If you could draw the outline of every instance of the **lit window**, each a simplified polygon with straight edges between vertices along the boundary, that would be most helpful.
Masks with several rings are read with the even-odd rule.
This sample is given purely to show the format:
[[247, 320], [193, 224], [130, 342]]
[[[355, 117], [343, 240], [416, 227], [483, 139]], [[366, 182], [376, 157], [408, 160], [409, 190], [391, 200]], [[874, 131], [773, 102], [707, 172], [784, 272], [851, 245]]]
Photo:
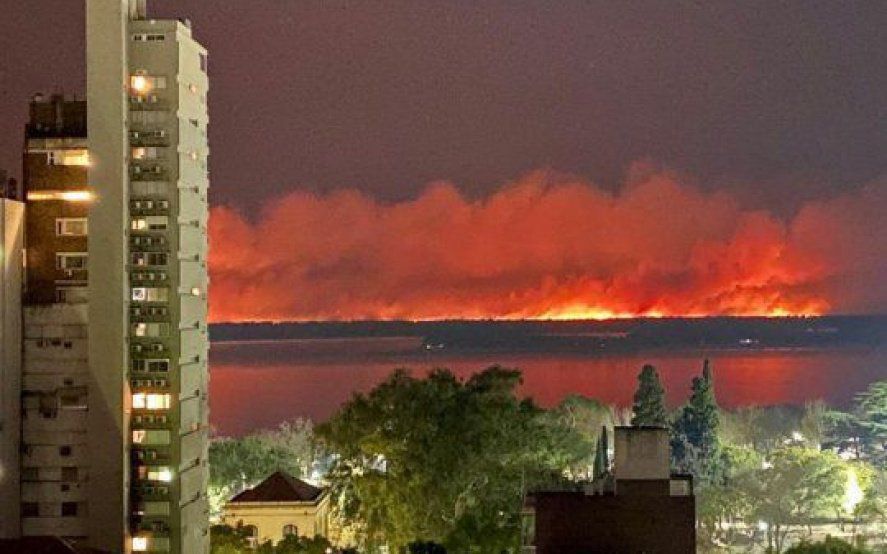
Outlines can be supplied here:
[[138, 552], [147, 551], [148, 547], [148, 537], [132, 537], [132, 550]]
[[87, 218], [56, 218], [56, 236], [86, 236], [88, 231], [88, 223]]
[[130, 86], [133, 91], [138, 94], [144, 94], [155, 89], [166, 89], [166, 78], [164, 77], [150, 76], [138, 74], [132, 76], [130, 79]]
[[47, 161], [48, 165], [83, 166], [89, 166], [89, 158], [87, 149], [79, 148], [77, 149], [64, 149], [50, 150], [46, 151], [47, 155]]
[[27, 192], [27, 201], [43, 201], [50, 200], [76, 202], [83, 202], [92, 201], [93, 195], [88, 191], [64, 190], [36, 190]]
[[197, 94], [199, 91], [198, 86], [194, 84], [190, 84], [189, 87], [189, 91], [195, 94]]
[[169, 325], [166, 323], [150, 323], [140, 322], [132, 325], [132, 334], [137, 337], [156, 337], [167, 336], [169, 333]]
[[169, 409], [170, 405], [170, 394], [150, 393], [134, 393], [132, 396], [132, 405], [134, 409], [160, 410], [165, 409]]
[[191, 292], [192, 295], [195, 296], [200, 296], [201, 294], [201, 289], [198, 287], [192, 287]]
[[146, 480], [170, 483], [172, 480], [172, 469], [166, 466], [152, 466], [146, 468], [145, 476]]
[[155, 147], [138, 147], [132, 148], [131, 155], [132, 159], [139, 160], [152, 159], [156, 159], [158, 156], [158, 149]]

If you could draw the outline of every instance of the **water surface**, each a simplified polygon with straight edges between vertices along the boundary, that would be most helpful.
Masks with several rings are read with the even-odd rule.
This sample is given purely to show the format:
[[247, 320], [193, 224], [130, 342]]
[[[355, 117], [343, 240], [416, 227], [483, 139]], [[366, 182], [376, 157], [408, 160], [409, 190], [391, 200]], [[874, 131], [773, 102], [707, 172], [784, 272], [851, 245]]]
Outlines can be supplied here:
[[435, 367], [446, 367], [463, 377], [494, 364], [523, 369], [524, 381], [520, 394], [533, 396], [542, 406], [551, 406], [569, 394], [578, 393], [622, 406], [630, 404], [640, 366], [648, 362], [656, 365], [663, 379], [669, 404], [675, 407], [687, 398], [692, 377], [699, 373], [705, 356], [712, 360], [718, 402], [727, 407], [750, 405], [799, 404], [818, 399], [836, 406], [846, 406], [857, 393], [876, 380], [887, 379], [887, 351], [877, 348], [662, 351], [612, 355], [546, 352], [538, 353], [506, 353], [427, 351], [419, 338], [384, 338], [311, 339], [213, 343], [211, 354], [211, 422], [220, 434], [241, 434], [257, 428], [274, 426], [286, 419], [309, 417], [317, 421], [327, 418], [356, 391], [367, 392], [397, 367], [410, 367], [418, 376]]

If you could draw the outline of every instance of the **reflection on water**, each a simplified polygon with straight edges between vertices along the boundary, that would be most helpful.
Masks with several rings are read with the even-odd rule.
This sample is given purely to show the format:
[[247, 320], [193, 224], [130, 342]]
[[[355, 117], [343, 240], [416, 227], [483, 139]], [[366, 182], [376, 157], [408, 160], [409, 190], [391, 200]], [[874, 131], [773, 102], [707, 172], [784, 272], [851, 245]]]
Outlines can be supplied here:
[[229, 343], [214, 343], [211, 352], [211, 422], [221, 434], [240, 434], [256, 428], [274, 426], [284, 420], [304, 416], [323, 421], [356, 391], [368, 391], [397, 367], [408, 367], [421, 374], [435, 367], [448, 367], [462, 377], [494, 364], [519, 368], [525, 373], [522, 392], [535, 398], [541, 405], [550, 406], [568, 394], [577, 393], [620, 405], [629, 405], [639, 369], [645, 363], [654, 363], [661, 373], [671, 406], [681, 403], [688, 394], [691, 378], [699, 373], [704, 355], [713, 361], [716, 392], [720, 403], [728, 407], [787, 403], [798, 404], [818, 398], [837, 406], [846, 405], [854, 395], [875, 380], [887, 378], [887, 352], [880, 350], [792, 350], [692, 352], [657, 352], [606, 357], [575, 354], [541, 353], [528, 354], [425, 352], [418, 338], [334, 339]]

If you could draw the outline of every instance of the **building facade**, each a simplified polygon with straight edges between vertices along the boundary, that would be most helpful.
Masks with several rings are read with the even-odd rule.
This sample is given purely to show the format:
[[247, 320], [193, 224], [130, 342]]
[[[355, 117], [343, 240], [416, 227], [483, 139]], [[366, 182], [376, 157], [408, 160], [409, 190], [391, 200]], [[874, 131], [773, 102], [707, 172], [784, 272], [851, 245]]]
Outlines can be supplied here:
[[690, 476], [670, 474], [668, 432], [666, 428], [643, 427], [615, 427], [615, 459], [611, 468], [583, 490], [565, 491], [539, 491], [529, 496], [524, 507], [523, 552], [539, 554], [607, 554], [615, 552], [630, 554], [690, 554], [696, 551], [695, 517], [695, 500]]
[[233, 527], [247, 529], [253, 547], [269, 542], [276, 544], [290, 534], [312, 538], [319, 535], [337, 544], [342, 537], [338, 529], [332, 522], [329, 490], [315, 487], [278, 470], [259, 484], [234, 496], [223, 508], [222, 523]]
[[20, 401], [21, 383], [21, 300], [23, 236], [24, 232], [23, 218], [24, 214], [23, 205], [19, 202], [5, 198], [0, 198], [0, 281], [0, 539], [18, 537], [21, 532], [20, 509], [20, 453], [21, 405]]
[[112, 551], [196, 553], [208, 551], [207, 452], [208, 413], [207, 334], [207, 106], [206, 50], [192, 38], [190, 24], [178, 20], [148, 20], [143, 0], [88, 0], [87, 5], [87, 69], [90, 164], [88, 179], [93, 200], [87, 221], [90, 230], [89, 283], [89, 353], [90, 545]]
[[86, 496], [88, 469], [86, 453], [88, 364], [87, 359], [87, 213], [90, 196], [87, 183], [87, 138], [85, 101], [66, 99], [59, 95], [36, 95], [30, 104], [23, 154], [23, 180], [25, 203], [24, 278], [21, 357], [20, 531], [25, 536], [53, 535], [79, 541], [87, 538], [88, 500]]

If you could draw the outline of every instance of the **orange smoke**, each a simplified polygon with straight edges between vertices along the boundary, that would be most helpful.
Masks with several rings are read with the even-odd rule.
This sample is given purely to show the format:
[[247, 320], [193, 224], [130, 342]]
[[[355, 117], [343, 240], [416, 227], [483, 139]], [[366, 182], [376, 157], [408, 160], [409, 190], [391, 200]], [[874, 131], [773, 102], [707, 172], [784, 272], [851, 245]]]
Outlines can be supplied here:
[[217, 321], [494, 318], [540, 318], [567, 319], [648, 316], [757, 315], [813, 315], [828, 312], [882, 312], [887, 306], [884, 278], [887, 195], [883, 184], [872, 185], [846, 197], [807, 204], [787, 223], [766, 212], [745, 210], [726, 193], [704, 193], [663, 172], [632, 181], [616, 195], [581, 180], [537, 171], [481, 200], [468, 200], [450, 183], [434, 183], [414, 200], [385, 204], [351, 189], [320, 196], [296, 191], [267, 204], [254, 223], [229, 207], [213, 208], [210, 227], [211, 319]]

